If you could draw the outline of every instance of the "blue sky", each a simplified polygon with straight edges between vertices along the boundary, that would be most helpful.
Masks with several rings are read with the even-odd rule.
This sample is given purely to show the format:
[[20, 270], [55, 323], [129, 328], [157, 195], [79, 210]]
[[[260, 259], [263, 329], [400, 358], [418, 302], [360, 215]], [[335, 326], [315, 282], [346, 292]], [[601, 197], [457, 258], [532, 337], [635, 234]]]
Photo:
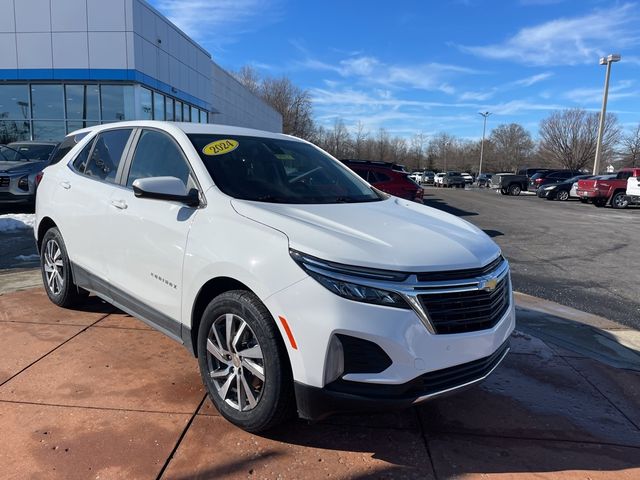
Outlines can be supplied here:
[[599, 112], [606, 68], [598, 65], [599, 56], [610, 53], [622, 53], [622, 61], [613, 65], [608, 111], [615, 112], [627, 130], [640, 123], [640, 4], [631, 2], [539, 0], [378, 1], [224, 0], [151, 0], [152, 4], [207, 49], [218, 64], [233, 71], [248, 63], [266, 75], [287, 75], [298, 85], [310, 91], [318, 123], [330, 127], [338, 117], [351, 127], [361, 120], [372, 133], [382, 126], [394, 134], [407, 137], [419, 131], [429, 136], [442, 131], [472, 139], [482, 136], [482, 119], [476, 112], [490, 110], [488, 129], [501, 123], [520, 122], [536, 136], [539, 121], [556, 108], [579, 107]]

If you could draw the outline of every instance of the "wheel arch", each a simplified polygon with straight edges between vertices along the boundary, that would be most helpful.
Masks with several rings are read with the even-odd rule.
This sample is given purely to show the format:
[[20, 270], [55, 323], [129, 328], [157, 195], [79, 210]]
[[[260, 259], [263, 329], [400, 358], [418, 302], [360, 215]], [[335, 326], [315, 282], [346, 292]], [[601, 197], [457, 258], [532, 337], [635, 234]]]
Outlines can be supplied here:
[[235, 290], [243, 290], [255, 293], [250, 287], [236, 279], [225, 276], [210, 279], [200, 288], [193, 304], [190, 323], [191, 327], [190, 331], [191, 349], [192, 352], [197, 358], [198, 354], [197, 348], [198, 330], [202, 316], [207, 306], [213, 298], [228, 291]]
[[36, 242], [38, 252], [40, 252], [42, 241], [44, 235], [50, 228], [57, 227], [57, 225], [49, 216], [42, 218], [38, 226]]

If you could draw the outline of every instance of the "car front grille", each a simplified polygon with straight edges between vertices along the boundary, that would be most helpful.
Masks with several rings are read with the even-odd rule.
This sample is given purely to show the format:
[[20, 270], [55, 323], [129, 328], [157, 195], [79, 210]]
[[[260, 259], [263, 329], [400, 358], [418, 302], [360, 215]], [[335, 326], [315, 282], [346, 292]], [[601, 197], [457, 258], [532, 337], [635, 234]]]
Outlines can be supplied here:
[[450, 334], [470, 332], [489, 329], [495, 326], [508, 310], [510, 297], [508, 276], [504, 275], [497, 283], [493, 290], [478, 289], [469, 291], [456, 291], [452, 292], [423, 294], [418, 296], [420, 302], [427, 314], [436, 333], [441, 334]]
[[0, 187], [8, 187], [10, 183], [10, 178], [7, 176], [0, 176]]

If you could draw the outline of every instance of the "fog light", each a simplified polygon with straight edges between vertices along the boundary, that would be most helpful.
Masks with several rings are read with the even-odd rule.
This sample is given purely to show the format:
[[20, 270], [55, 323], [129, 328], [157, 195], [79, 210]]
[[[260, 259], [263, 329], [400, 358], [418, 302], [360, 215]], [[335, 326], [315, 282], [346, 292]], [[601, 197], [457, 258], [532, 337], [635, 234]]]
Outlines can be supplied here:
[[331, 339], [328, 348], [324, 376], [324, 384], [327, 385], [340, 377], [344, 370], [344, 352], [342, 344], [335, 334]]
[[29, 185], [28, 176], [24, 176], [20, 178], [18, 182], [18, 188], [22, 189], [20, 190], [28, 191], [29, 189]]

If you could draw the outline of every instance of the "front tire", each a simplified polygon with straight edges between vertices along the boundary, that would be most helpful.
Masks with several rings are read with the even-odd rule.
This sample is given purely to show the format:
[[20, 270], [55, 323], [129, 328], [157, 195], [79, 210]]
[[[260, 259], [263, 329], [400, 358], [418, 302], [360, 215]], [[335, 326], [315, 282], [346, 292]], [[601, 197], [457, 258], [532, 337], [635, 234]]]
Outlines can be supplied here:
[[61, 307], [68, 308], [76, 305], [87, 296], [88, 292], [76, 286], [74, 282], [70, 262], [64, 241], [60, 232], [57, 227], [52, 227], [44, 234], [40, 250], [41, 270], [44, 287], [49, 299], [55, 304]]
[[198, 338], [198, 360], [202, 378], [211, 399], [222, 416], [232, 423], [249, 432], [259, 432], [267, 430], [283, 422], [293, 411], [293, 380], [286, 350], [279, 332], [268, 310], [252, 292], [237, 290], [224, 293], [213, 299], [205, 310], [199, 327]]
[[561, 190], [556, 194], [555, 198], [560, 201], [567, 201], [569, 198], [569, 192], [566, 190]]
[[520, 195], [521, 191], [521, 187], [519, 185], [515, 184], [509, 187], [509, 194], [513, 196], [516, 196]]

